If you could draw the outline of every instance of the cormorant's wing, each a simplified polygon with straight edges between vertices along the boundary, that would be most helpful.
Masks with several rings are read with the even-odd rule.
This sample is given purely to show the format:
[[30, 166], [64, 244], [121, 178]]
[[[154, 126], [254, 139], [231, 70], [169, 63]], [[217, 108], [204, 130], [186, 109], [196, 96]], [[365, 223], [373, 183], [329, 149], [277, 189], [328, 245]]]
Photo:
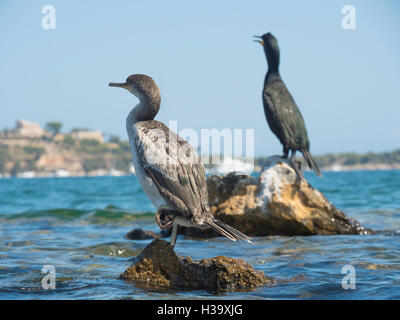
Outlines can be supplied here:
[[264, 93], [264, 97], [273, 110], [275, 118], [274, 121], [274, 126], [276, 126], [276, 130], [281, 134], [283, 139], [292, 146], [303, 147], [308, 148], [309, 143], [304, 120], [294, 100], [282, 80], [276, 80], [274, 81], [268, 82]]
[[204, 167], [197, 154], [189, 143], [168, 129], [164, 124], [154, 121], [146, 121], [135, 125], [137, 132], [135, 142], [138, 152], [138, 158], [148, 177], [150, 177], [156, 185], [161, 196], [166, 200], [167, 204], [175, 208], [185, 216], [191, 219], [197, 220], [203, 214], [209, 213], [208, 197]]

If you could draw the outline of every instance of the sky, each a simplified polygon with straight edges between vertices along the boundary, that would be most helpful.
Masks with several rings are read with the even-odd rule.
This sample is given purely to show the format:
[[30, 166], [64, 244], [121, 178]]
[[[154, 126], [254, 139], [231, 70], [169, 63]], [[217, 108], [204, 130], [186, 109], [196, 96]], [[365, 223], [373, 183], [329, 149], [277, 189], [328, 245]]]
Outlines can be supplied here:
[[[139, 101], [127, 91], [108, 87], [108, 82], [123, 82], [130, 74], [143, 73], [153, 77], [159, 86], [162, 94], [162, 105], [156, 119], [167, 124], [174, 119], [178, 124], [178, 131], [189, 127], [200, 133], [200, 129], [254, 129], [255, 156], [281, 153], [280, 143], [269, 129], [264, 114], [261, 95], [267, 64], [262, 47], [253, 41], [252, 36], [271, 32], [278, 38], [281, 54], [280, 73], [305, 118], [313, 154], [323, 154], [331, 152], [376, 152], [389, 151], [400, 147], [400, 1], [390, 1], [224, 1], [111, 1], [1, 0], [0, 8], [0, 128], [14, 127], [16, 120], [21, 118], [43, 124], [49, 121], [61, 121], [64, 125], [62, 130], [67, 131], [74, 127], [86, 127], [117, 135], [126, 140], [125, 118], [130, 110]], [[53, 5], [56, 10], [56, 29], [48, 30], [42, 29], [43, 5]], [[341, 11], [344, 5], [353, 5], [356, 11], [356, 29], [343, 29], [341, 23], [344, 15]]]

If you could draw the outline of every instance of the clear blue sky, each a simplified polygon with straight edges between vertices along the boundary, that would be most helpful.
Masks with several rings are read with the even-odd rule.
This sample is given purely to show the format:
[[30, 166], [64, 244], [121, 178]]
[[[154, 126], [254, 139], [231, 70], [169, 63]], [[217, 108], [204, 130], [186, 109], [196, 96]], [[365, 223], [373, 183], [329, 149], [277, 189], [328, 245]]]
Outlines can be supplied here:
[[[400, 3], [396, 1], [201, 1], [194, 3], [187, 1], [22, 1], [1, 0], [0, 5], [0, 128], [13, 127], [16, 119], [21, 118], [38, 122], [43, 125], [49, 120], [61, 120], [64, 124], [64, 130], [79, 126], [88, 127], [127, 138], [125, 130], [125, 118], [131, 107], [137, 103], [136, 98], [125, 91], [107, 87], [109, 81], [124, 81], [127, 76], [134, 73], [144, 73], [154, 77], [162, 92], [162, 107], [157, 119], [166, 123], [170, 120], [178, 120], [178, 131], [185, 128], [255, 128], [255, 155], [268, 155], [281, 152], [280, 144], [267, 126], [262, 106], [261, 91], [267, 66], [262, 47], [252, 41], [252, 36], [270, 31], [277, 37], [281, 48], [281, 74], [302, 112], [309, 132], [312, 153], [384, 151], [400, 148]], [[56, 30], [45, 30], [41, 28], [42, 5], [53, 4], [56, 9]], [[356, 9], [356, 30], [341, 29], [342, 5], [352, 4]]]

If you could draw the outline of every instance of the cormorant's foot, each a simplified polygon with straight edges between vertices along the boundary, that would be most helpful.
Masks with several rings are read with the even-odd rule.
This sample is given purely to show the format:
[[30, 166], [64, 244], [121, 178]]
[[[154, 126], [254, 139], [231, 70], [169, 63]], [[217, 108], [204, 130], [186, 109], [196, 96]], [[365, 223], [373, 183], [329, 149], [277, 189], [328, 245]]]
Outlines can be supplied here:
[[171, 210], [172, 209], [166, 206], [162, 206], [157, 209], [157, 210], [155, 218], [157, 223], [161, 230], [168, 230], [172, 228], [173, 222], [173, 215], [170, 214]]
[[179, 226], [178, 223], [179, 219], [176, 217], [174, 217], [172, 221], [172, 230], [171, 235], [170, 244], [172, 248], [173, 250], [174, 248], [176, 243], [178, 231]]
[[159, 225], [162, 230], [166, 231], [172, 228], [172, 219], [170, 220], [161, 226]]
[[295, 171], [300, 180], [303, 180], [304, 178], [304, 177], [301, 171], [301, 167], [302, 163], [299, 161], [298, 161], [295, 160], [291, 162], [291, 165], [292, 167]]
[[297, 166], [299, 170], [301, 170], [302, 162], [300, 161], [294, 161], [295, 165]]
[[285, 145], [283, 148], [283, 154], [282, 158], [287, 160], [289, 156], [289, 147], [288, 149]]

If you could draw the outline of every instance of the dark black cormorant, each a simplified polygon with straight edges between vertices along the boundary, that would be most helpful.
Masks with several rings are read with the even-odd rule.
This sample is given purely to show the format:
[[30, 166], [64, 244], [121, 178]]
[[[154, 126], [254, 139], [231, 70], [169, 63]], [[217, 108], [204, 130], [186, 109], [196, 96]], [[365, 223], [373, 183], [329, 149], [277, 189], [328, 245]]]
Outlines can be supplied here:
[[265, 52], [268, 64], [268, 71], [265, 78], [262, 97], [263, 99], [264, 109], [268, 124], [273, 133], [277, 136], [283, 146], [283, 157], [288, 160], [289, 151], [292, 151], [290, 162], [300, 177], [300, 171], [295, 162], [295, 155], [296, 151], [300, 151], [310, 167], [316, 172], [318, 176], [322, 175], [316, 163], [309, 152], [310, 145], [304, 120], [299, 109], [283, 81], [279, 73], [279, 62], [280, 54], [277, 40], [270, 32], [261, 36], [254, 36], [261, 40], [254, 40], [263, 46]]

